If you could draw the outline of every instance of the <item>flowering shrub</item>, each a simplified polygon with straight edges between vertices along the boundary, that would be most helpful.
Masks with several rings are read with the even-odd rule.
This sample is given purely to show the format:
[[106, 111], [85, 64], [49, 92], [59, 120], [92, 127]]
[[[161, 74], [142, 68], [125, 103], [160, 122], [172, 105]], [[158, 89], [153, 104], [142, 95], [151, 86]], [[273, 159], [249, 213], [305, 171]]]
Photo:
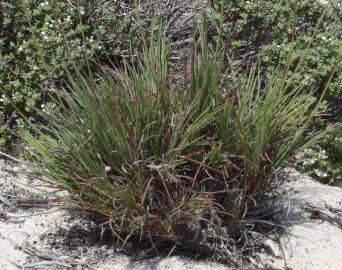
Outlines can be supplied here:
[[[329, 109], [336, 109], [342, 96], [341, 84], [342, 85], [341, 43], [342, 37], [342, 4], [338, 1], [306, 0], [302, 1], [290, 0], [263, 0], [259, 1], [247, 0], [232, 1], [228, 0], [213, 0], [213, 9], [208, 10], [207, 15], [214, 25], [214, 29], [220, 29], [220, 33], [213, 31], [213, 36], [220, 34], [229, 49], [232, 60], [247, 62], [254, 61], [259, 57], [266, 68], [271, 69], [286, 61], [288, 53], [294, 49], [293, 57], [299, 59], [306, 47], [310, 44], [310, 49], [306, 51], [307, 56], [301, 66], [301, 76], [309, 89], [320, 89], [336, 67], [337, 71], [326, 97], [329, 103]], [[315, 31], [315, 40], [311, 38]]]
[[[170, 35], [177, 33], [178, 37], [186, 36], [192, 27], [178, 22], [178, 18], [185, 20], [181, 15], [191, 7], [182, 6], [182, 9], [175, 8], [184, 2], [180, 0], [154, 2], [142, 1], [140, 9], [136, 9], [135, 1], [127, 2], [109, 0], [105, 1], [99, 0], [8, 0], [0, 2], [0, 87], [3, 94], [0, 100], [0, 148], [6, 147], [12, 135], [11, 130], [15, 130], [23, 123], [15, 112], [9, 101], [10, 98], [15, 106], [27, 116], [33, 117], [36, 121], [37, 115], [35, 109], [46, 103], [48, 94], [63, 86], [66, 75], [66, 70], [70, 70], [71, 63], [77, 62], [78, 66], [85, 67], [86, 63], [90, 63], [92, 69], [96, 66], [93, 61], [104, 63], [110, 65], [122, 56], [142, 47], [140, 46], [138, 30], [147, 29], [153, 17], [159, 11], [163, 12], [157, 17], [161, 20], [169, 20], [168, 31]], [[173, 25], [177, 25], [177, 30], [174, 29]]]
[[[0, 40], [0, 63], [0, 86], [3, 93], [0, 103], [0, 124], [2, 128], [0, 132], [0, 148], [4, 147], [10, 138], [10, 133], [7, 129], [13, 129], [23, 124], [10, 103], [10, 98], [15, 106], [33, 119], [37, 117], [35, 109], [45, 102], [47, 93], [55, 91], [71, 62], [80, 58], [84, 53], [88, 56], [93, 55], [99, 51], [100, 46], [91, 36], [91, 32], [88, 26], [80, 27], [77, 20], [77, 11], [64, 1], [25, 1], [9, 0], [1, 3], [0, 29], [1, 33]], [[69, 52], [64, 51], [64, 38], [68, 40]], [[85, 33], [85, 43], [81, 39], [81, 33]]]
[[299, 161], [301, 168], [308, 172], [312, 177], [322, 182], [329, 184], [335, 184], [342, 181], [342, 127], [333, 130], [325, 136], [323, 140], [317, 145], [305, 150]]
[[[92, 14], [100, 1], [86, 1], [24, 0], [9, 0], [0, 2], [0, 87], [3, 94], [0, 100], [0, 148], [6, 147], [12, 135], [10, 131], [22, 126], [23, 122], [15, 111], [10, 101], [21, 111], [35, 121], [37, 120], [36, 108], [38, 108], [47, 102], [47, 95], [61, 86], [66, 76], [66, 70], [70, 69], [71, 63], [76, 62], [80, 65], [85, 63], [84, 59], [93, 59], [95, 55], [108, 52], [113, 47], [104, 45], [103, 40], [116, 39], [115, 34], [122, 34], [119, 44], [128, 46], [130, 36], [119, 31], [127, 22], [119, 19], [114, 12], [109, 20], [95, 20]], [[106, 33], [111, 25], [112, 30]], [[105, 11], [102, 16], [108, 16]]]
[[[271, 71], [280, 64], [284, 64], [290, 51], [297, 62], [310, 43], [310, 48], [306, 50], [306, 57], [301, 65], [300, 76], [307, 89], [315, 89], [319, 95], [333, 71], [335, 72], [325, 96], [324, 111], [330, 116], [324, 121], [315, 121], [311, 129], [316, 130], [341, 120], [338, 116], [342, 114], [342, 15], [342, 5], [340, 1], [332, 1], [306, 0], [302, 1], [282, 0], [268, 0], [256, 1], [240, 0], [236, 1], [226, 0], [211, 1], [214, 5], [214, 10], [208, 11], [208, 16], [215, 26], [220, 25], [217, 29], [223, 29], [220, 33], [229, 50], [232, 63], [239, 67], [241, 62], [246, 64], [260, 59], [265, 69]], [[303, 161], [308, 172], [318, 179], [328, 183], [333, 183], [342, 178], [339, 159], [334, 152], [338, 148], [336, 140], [342, 137], [342, 132], [336, 132], [334, 136], [331, 134], [324, 138], [322, 143], [318, 145], [305, 155], [308, 160]], [[220, 34], [213, 31], [214, 35]], [[314, 33], [315, 38], [311, 39]]]

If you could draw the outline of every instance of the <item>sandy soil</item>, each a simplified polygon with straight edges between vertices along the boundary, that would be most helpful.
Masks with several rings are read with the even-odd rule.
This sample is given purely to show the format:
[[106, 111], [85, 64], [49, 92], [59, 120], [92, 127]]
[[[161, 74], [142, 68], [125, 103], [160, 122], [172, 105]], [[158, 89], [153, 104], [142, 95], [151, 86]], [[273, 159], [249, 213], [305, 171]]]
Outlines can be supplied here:
[[262, 255], [265, 264], [277, 269], [310, 270], [342, 270], [341, 250], [342, 246], [342, 188], [338, 186], [334, 187], [320, 184], [309, 177], [295, 171], [291, 171], [289, 181], [285, 186], [286, 195], [282, 205], [286, 214], [284, 217], [284, 224], [287, 226], [283, 234], [273, 237], [278, 240], [273, 242], [267, 242], [272, 245], [273, 253], [280, 256], [268, 256]]
[[[25, 168], [14, 163], [0, 159], [0, 269], [10, 270], [25, 269], [67, 269], [84, 270], [88, 269], [101, 270], [124, 270], [133, 269], [142, 270], [153, 269], [157, 270], [166, 269], [190, 269], [201, 270], [212, 269], [219, 270], [230, 269], [225, 266], [210, 262], [200, 262], [175, 256], [167, 258], [157, 257], [148, 260], [138, 261], [116, 251], [112, 244], [100, 239], [98, 232], [94, 232], [94, 225], [87, 219], [79, 214], [72, 214], [68, 211], [54, 207], [41, 207], [41, 201], [50, 199], [41, 190], [37, 190], [35, 186], [39, 186], [43, 183], [36, 179], [31, 179], [25, 176]], [[38, 204], [28, 207], [27, 204], [35, 204], [35, 200]]]
[[[41, 207], [36, 205], [32, 198], [38, 201], [47, 200], [44, 206], [48, 205], [49, 197], [41, 191], [34, 188], [42, 183], [35, 179], [30, 179], [24, 175], [25, 168], [9, 161], [0, 160], [0, 269], [12, 270], [21, 269], [64, 269], [125, 270], [131, 269], [144, 270], [160, 270], [165, 269], [178, 270], [187, 269], [202, 270], [211, 269], [215, 270], [232, 269], [221, 264], [210, 262], [201, 262], [191, 259], [177, 256], [163, 257], [137, 261], [128, 256], [124, 255], [106, 241], [99, 239], [99, 234], [94, 232], [94, 225], [86, 218], [55, 207]], [[342, 238], [342, 224], [338, 224], [338, 210], [342, 210], [342, 188], [322, 185], [295, 171], [291, 171], [284, 190], [284, 199], [279, 202], [278, 207], [282, 209], [285, 228], [282, 234], [273, 234], [269, 240], [265, 238], [264, 251], [257, 255], [251, 261], [254, 265], [248, 269], [337, 270], [342, 270], [341, 258]], [[241, 266], [239, 269], [247, 269]]]

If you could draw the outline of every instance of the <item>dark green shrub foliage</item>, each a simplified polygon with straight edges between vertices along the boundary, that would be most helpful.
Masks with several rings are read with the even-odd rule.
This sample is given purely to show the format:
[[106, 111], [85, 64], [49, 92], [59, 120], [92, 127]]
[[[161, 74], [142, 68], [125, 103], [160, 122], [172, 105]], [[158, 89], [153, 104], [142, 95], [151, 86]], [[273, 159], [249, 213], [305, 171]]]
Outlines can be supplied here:
[[[77, 61], [79, 66], [84, 66], [86, 57], [91, 63], [95, 56], [103, 63], [109, 64], [118, 57], [130, 55], [141, 48], [138, 31], [148, 31], [151, 20], [157, 13], [160, 20], [168, 21], [168, 36], [173, 35], [175, 41], [187, 38], [193, 27], [185, 22], [190, 15], [183, 17], [184, 13], [189, 11], [190, 4], [181, 0], [167, 1], [142, 1], [138, 10], [135, 1], [118, 1], [86, 0], [82, 1], [74, 0], [8, 0], [0, 2], [0, 85], [2, 93], [6, 93], [0, 100], [0, 148], [6, 147], [12, 136], [11, 131], [26, 124], [14, 112], [13, 107], [9, 101], [10, 97], [17, 107], [33, 119], [37, 120], [35, 109], [43, 105], [45, 110], [51, 109], [46, 97], [48, 92], [54, 91], [62, 85], [66, 75], [66, 69], [70, 68], [72, 62]], [[180, 49], [183, 45], [175, 44], [175, 49]]]
[[[3, 127], [0, 133], [0, 147], [4, 147], [10, 136], [10, 132], [4, 128], [12, 129], [18, 126], [22, 127], [23, 123], [14, 112], [13, 107], [9, 99], [22, 111], [33, 119], [37, 117], [35, 109], [45, 102], [47, 93], [56, 90], [57, 86], [61, 84], [61, 79], [65, 77], [65, 70], [69, 67], [71, 62], [82, 58], [83, 53], [90, 57], [101, 50], [100, 44], [95, 39], [91, 28], [87, 25], [79, 25], [77, 9], [69, 5], [67, 1], [41, 1], [9, 0], [1, 2], [0, 29], [0, 59], [1, 63], [0, 70], [0, 86], [3, 94], [0, 104], [0, 123]], [[68, 40], [68, 54], [64, 49], [64, 40]], [[81, 39], [84, 33], [84, 40]]]
[[341, 126], [337, 126], [336, 128], [331, 130], [318, 145], [313, 146], [312, 148], [306, 149], [303, 154], [299, 161], [299, 163], [303, 169], [307, 171], [311, 176], [325, 183], [330, 184], [334, 184], [342, 181], [342, 130]]
[[[324, 121], [325, 125], [314, 125], [311, 129], [316, 130], [341, 120], [338, 116], [342, 114], [341, 108], [342, 88], [342, 7], [341, 1], [318, 1], [306, 0], [302, 1], [274, 0], [264, 0], [258, 1], [240, 0], [236, 1], [226, 0], [211, 1], [215, 11], [209, 10], [208, 17], [213, 23], [213, 29], [224, 29], [220, 33], [231, 56], [231, 62], [239, 68], [247, 63], [254, 62], [259, 59], [266, 70], [273, 72], [273, 68], [277, 67], [279, 63], [284, 64], [290, 51], [293, 51], [293, 58], [298, 59], [302, 56], [304, 51], [307, 55], [302, 64], [300, 75], [307, 89], [316, 90], [318, 95], [323, 91], [326, 82], [335, 68], [336, 72], [331, 82], [325, 97], [324, 109], [326, 114], [331, 114]], [[335, 132], [333, 136], [329, 136], [318, 146], [312, 150], [311, 155], [319, 157], [319, 149], [327, 151], [327, 158], [323, 160], [318, 158], [314, 164], [307, 166], [307, 170], [312, 176], [317, 177], [313, 170], [320, 171], [322, 175], [328, 175], [323, 181], [332, 183], [342, 178], [341, 171], [335, 157], [336, 140], [342, 140], [341, 132]], [[217, 35], [218, 31], [212, 31], [214, 40]], [[315, 32], [315, 40], [310, 38]], [[304, 49], [311, 43], [309, 50]]]
[[50, 114], [42, 114], [50, 126], [30, 124], [39, 135], [37, 139], [24, 129], [20, 132], [24, 140], [33, 148], [32, 159], [40, 164], [38, 171], [59, 188], [69, 192], [72, 207], [95, 213], [105, 219], [104, 224], [111, 228], [114, 234], [124, 241], [133, 235], [150, 236], [170, 241], [188, 248], [194, 248], [203, 240], [202, 235], [203, 230], [207, 232], [207, 241], [218, 243], [217, 248], [227, 244], [229, 237], [222, 236], [239, 234], [243, 227], [245, 213], [258, 197], [264, 194], [273, 183], [275, 173], [284, 167], [297, 151], [316, 142], [320, 135], [304, 136], [304, 131], [311, 119], [316, 101], [311, 93], [303, 93], [304, 85], [294, 76], [291, 84], [287, 83], [287, 71], [276, 72], [265, 81], [255, 67], [231, 87], [225, 83], [226, 74], [221, 53], [210, 54], [205, 39], [201, 40], [201, 49], [195, 53], [191, 74], [184, 89], [180, 86], [169, 69], [169, 45], [164, 39], [151, 36], [150, 48], [145, 47], [142, 59], [133, 65], [126, 64], [123, 70], [104, 70], [101, 75], [83, 76], [79, 71], [76, 77], [70, 76], [68, 89], [57, 92], [54, 100], [60, 109]]
[[[238, 60], [251, 61], [251, 57], [259, 55], [269, 69], [278, 65], [280, 61], [285, 60], [293, 45], [295, 55], [301, 56], [308, 43], [312, 43], [302, 66], [302, 77], [310, 89], [321, 88], [335, 67], [338, 67], [337, 75], [330, 86], [327, 98], [332, 103], [341, 99], [341, 72], [342, 66], [340, 62], [342, 27], [342, 5], [336, 1], [318, 1], [306, 0], [302, 1], [274, 0], [251, 1], [247, 0], [232, 1], [228, 0], [212, 1], [215, 12], [207, 14], [216, 25], [221, 25], [223, 38], [231, 52]], [[316, 30], [317, 32], [312, 42], [311, 37]], [[336, 106], [336, 102], [330, 106]], [[290, 43], [294, 39], [294, 44]]]

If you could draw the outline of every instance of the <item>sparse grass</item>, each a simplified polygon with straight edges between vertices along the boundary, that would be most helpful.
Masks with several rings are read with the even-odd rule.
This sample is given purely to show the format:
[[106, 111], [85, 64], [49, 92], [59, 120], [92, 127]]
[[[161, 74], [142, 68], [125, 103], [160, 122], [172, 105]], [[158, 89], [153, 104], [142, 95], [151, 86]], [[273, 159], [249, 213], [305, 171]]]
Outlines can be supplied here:
[[302, 91], [303, 86], [294, 73], [289, 81], [286, 69], [275, 72], [267, 79], [261, 77], [258, 67], [251, 67], [243, 78], [239, 79], [231, 86], [225, 83], [229, 71], [224, 70], [223, 57], [220, 52], [211, 53], [203, 36], [198, 44], [190, 74], [184, 79], [186, 86], [178, 84], [169, 68], [169, 45], [162, 34], [152, 34], [140, 60], [135, 59], [116, 70], [104, 68], [101, 74], [83, 74], [76, 70], [77, 76], [69, 76], [68, 88], [55, 93], [51, 98], [57, 105], [58, 110], [49, 114], [42, 113], [49, 126], [31, 124], [38, 137], [22, 129], [21, 136], [33, 150], [31, 159], [40, 164], [39, 172], [61, 189], [68, 191], [71, 202], [70, 207], [89, 211], [106, 219], [102, 225], [111, 228], [114, 235], [126, 243], [131, 236], [136, 235], [167, 240], [187, 248], [194, 248], [203, 238], [202, 231], [211, 231], [217, 242], [223, 241], [221, 235], [238, 235], [242, 229], [244, 217], [250, 206], [271, 187], [275, 174], [289, 162], [296, 152], [318, 141], [320, 134], [304, 135], [304, 131], [317, 109], [317, 101], [312, 93]]

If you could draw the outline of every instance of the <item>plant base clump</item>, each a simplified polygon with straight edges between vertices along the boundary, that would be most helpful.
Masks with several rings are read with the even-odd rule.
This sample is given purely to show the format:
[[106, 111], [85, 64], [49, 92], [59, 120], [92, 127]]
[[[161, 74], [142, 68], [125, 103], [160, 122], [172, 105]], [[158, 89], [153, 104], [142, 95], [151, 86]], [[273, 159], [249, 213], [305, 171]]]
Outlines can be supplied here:
[[203, 36], [194, 49], [182, 84], [178, 84], [170, 67], [169, 46], [163, 35], [152, 34], [142, 56], [120, 69], [103, 68], [102, 74], [83, 74], [76, 70], [77, 76], [69, 76], [69, 87], [50, 96], [58, 109], [50, 114], [42, 113], [48, 126], [31, 124], [34, 135], [22, 129], [21, 136], [32, 149], [32, 160], [40, 164], [39, 172], [60, 189], [67, 190], [70, 197], [70, 207], [94, 213], [105, 220], [101, 225], [111, 229], [112, 233], [125, 244], [132, 236], [171, 242], [189, 250], [199, 246], [201, 242], [212, 243], [212, 251], [228, 250], [229, 245], [247, 229], [244, 220], [248, 212], [271, 187], [276, 173], [292, 158], [296, 151], [316, 142], [320, 135], [304, 136], [305, 129], [314, 114], [317, 102], [312, 94], [302, 91], [303, 87], [296, 74], [290, 80], [286, 69], [275, 73], [267, 78], [262, 78], [257, 68], [250, 68], [243, 77], [232, 82], [228, 80], [229, 71], [224, 68], [224, 54], [219, 50], [211, 52]]

